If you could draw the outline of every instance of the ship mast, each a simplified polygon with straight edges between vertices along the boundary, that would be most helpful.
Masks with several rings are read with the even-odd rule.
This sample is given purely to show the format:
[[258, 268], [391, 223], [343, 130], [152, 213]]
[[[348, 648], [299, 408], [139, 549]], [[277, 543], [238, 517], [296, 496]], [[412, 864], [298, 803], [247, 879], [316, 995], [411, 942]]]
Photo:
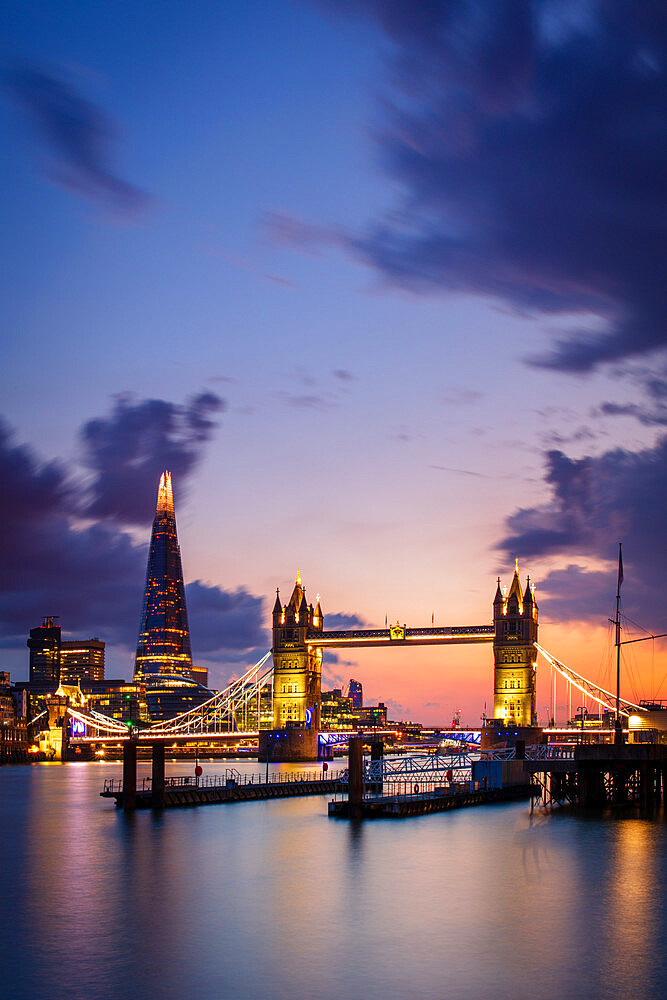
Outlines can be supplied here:
[[616, 629], [616, 698], [615, 727], [614, 744], [623, 744], [623, 735], [620, 708], [620, 662], [621, 644], [620, 605], [620, 590], [623, 579], [622, 545], [619, 541], [618, 577], [616, 601], [616, 617], [614, 622]]

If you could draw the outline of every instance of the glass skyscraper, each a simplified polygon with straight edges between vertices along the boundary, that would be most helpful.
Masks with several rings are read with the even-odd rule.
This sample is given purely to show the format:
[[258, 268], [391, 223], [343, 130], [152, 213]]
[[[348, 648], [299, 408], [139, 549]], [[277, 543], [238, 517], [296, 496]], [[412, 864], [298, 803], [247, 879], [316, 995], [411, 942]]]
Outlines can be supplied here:
[[146, 582], [135, 663], [135, 678], [159, 674], [191, 676], [192, 658], [180, 550], [178, 543], [171, 478], [170, 472], [165, 471], [160, 478], [147, 567]]

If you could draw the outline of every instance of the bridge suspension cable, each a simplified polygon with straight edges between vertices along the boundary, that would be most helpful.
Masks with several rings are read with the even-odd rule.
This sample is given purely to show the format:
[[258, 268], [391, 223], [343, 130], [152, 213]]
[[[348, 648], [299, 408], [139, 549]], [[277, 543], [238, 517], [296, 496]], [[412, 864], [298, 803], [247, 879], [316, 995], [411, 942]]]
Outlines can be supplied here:
[[[240, 677], [202, 704], [169, 720], [162, 720], [144, 728], [134, 727], [141, 737], [177, 735], [203, 735], [237, 731], [242, 717], [247, 718], [248, 711], [256, 699], [257, 706], [257, 725], [259, 729], [259, 707], [262, 689], [266, 684], [273, 671], [273, 663], [266, 665], [271, 656], [270, 650]], [[73, 722], [73, 736], [97, 737], [103, 739], [127, 738], [131, 728], [128, 724], [93, 710], [79, 711], [68, 705], [67, 711]]]
[[252, 705], [253, 700], [259, 699], [261, 692], [273, 670], [273, 662], [267, 669], [266, 664], [272, 655], [270, 650], [241, 676], [201, 705], [169, 720], [160, 721], [150, 726], [146, 733], [150, 735], [183, 734], [201, 735], [211, 733], [230, 732], [239, 728], [237, 717]]
[[[549, 662], [553, 669], [586, 696], [612, 712], [616, 711], [616, 695], [585, 678], [555, 658], [539, 644], [534, 643], [536, 650]], [[627, 717], [638, 712], [644, 711], [642, 706], [622, 698], [619, 701], [621, 714]]]

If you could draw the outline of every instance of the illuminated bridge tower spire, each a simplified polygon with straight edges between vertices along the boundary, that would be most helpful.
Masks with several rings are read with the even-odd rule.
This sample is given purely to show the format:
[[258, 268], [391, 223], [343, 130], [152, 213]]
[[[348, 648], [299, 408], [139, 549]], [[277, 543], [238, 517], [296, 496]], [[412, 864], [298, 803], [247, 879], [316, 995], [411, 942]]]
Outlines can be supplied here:
[[171, 476], [167, 470], [160, 477], [148, 559], [145, 589], [135, 663], [135, 678], [147, 674], [188, 674], [193, 667], [180, 550], [178, 543]]
[[[321, 676], [322, 651], [312, 644], [313, 632], [323, 631], [323, 620], [319, 599], [315, 608], [306, 601], [306, 593], [298, 573], [289, 603], [282, 607], [278, 593], [273, 611], [274, 711], [273, 725], [276, 730], [293, 726], [305, 726], [310, 729], [320, 730]], [[306, 643], [309, 636], [312, 643]]]
[[534, 646], [538, 638], [538, 608], [529, 577], [524, 593], [521, 586], [517, 561], [511, 585], [508, 594], [503, 593], [499, 579], [493, 604], [494, 622], [494, 716], [508, 725], [528, 727], [537, 726], [536, 697], [536, 651]]
[[318, 597], [316, 607], [308, 603], [301, 579], [298, 573], [289, 602], [283, 605], [277, 592], [272, 617], [274, 679], [273, 684], [273, 729], [259, 732], [259, 760], [294, 761], [316, 760], [318, 753], [318, 740], [321, 718], [321, 679], [322, 649], [317, 641], [323, 630], [323, 616]]

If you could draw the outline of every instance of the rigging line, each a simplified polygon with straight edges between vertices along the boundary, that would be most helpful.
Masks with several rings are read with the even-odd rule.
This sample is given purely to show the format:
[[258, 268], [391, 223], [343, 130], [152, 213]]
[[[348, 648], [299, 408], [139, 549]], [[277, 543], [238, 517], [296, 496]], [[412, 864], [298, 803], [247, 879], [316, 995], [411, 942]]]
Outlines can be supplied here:
[[666, 670], [660, 683], [654, 697], [657, 700], [664, 684], [667, 679], [667, 670]]
[[652, 634], [651, 630], [636, 622], [626, 614], [622, 613], [621, 615], [621, 619], [628, 622], [641, 631], [644, 631], [650, 635]]
[[611, 684], [612, 652], [612, 627], [610, 623], [607, 627], [607, 640], [605, 649], [601, 655], [601, 660], [604, 659], [604, 663], [600, 663], [603, 669], [601, 671], [604, 684], [605, 683]]
[[[600, 685], [591, 681], [584, 677], [555, 658], [543, 647], [535, 641], [534, 646], [555, 668], [565, 676], [569, 676], [573, 678], [573, 683], [581, 692], [595, 700], [606, 705], [605, 700], [600, 697], [600, 692], [607, 698], [615, 700], [615, 695], [601, 687]], [[637, 704], [626, 699], [621, 698], [620, 702], [629, 707], [637, 709], [642, 708]], [[587, 688], [580, 685], [582, 685], [588, 685]]]
[[632, 694], [635, 700], [638, 701], [639, 697], [638, 693], [641, 688], [639, 665], [633, 651], [630, 650], [625, 660], [625, 668], [626, 678], [629, 682]]

